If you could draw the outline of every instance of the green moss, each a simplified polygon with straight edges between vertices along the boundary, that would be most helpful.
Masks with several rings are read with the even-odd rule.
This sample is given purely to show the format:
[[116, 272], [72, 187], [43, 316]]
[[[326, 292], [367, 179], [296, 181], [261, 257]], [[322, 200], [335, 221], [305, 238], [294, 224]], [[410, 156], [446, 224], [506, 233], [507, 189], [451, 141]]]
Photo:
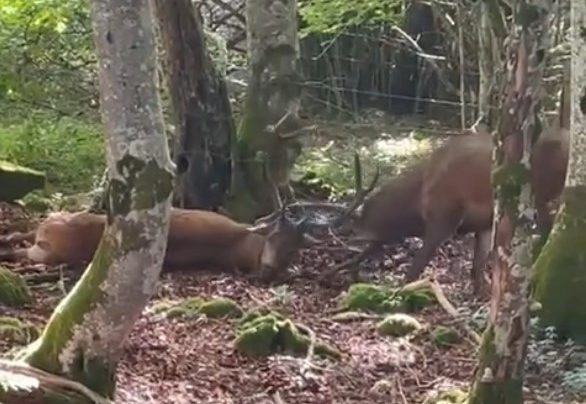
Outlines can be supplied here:
[[234, 300], [227, 298], [217, 298], [206, 301], [198, 297], [195, 297], [176, 302], [166, 301], [162, 301], [154, 305], [150, 311], [158, 314], [162, 314], [169, 318], [190, 318], [197, 317], [201, 315], [205, 315], [211, 318], [240, 318], [244, 314], [241, 308]]
[[51, 199], [45, 196], [43, 192], [39, 192], [35, 191], [28, 194], [22, 198], [21, 202], [23, 203], [27, 210], [40, 213], [45, 213], [53, 209], [53, 205]]
[[502, 204], [506, 211], [511, 212], [516, 212], [519, 205], [518, 201], [521, 193], [522, 186], [528, 183], [530, 174], [529, 170], [523, 163], [517, 163], [515, 164], [502, 164], [493, 170], [492, 177], [493, 186], [496, 191], [497, 198]]
[[406, 311], [411, 312], [420, 310], [435, 301], [435, 297], [429, 288], [418, 289], [413, 291], [400, 289], [395, 290], [376, 285], [361, 283], [356, 283], [350, 287], [340, 302], [340, 307], [345, 310], [362, 311], [368, 311], [378, 313], [389, 313], [399, 311]]
[[0, 267], [0, 304], [13, 307], [20, 307], [30, 303], [32, 299], [29, 289], [24, 279], [19, 275], [5, 268]]
[[402, 299], [404, 309], [409, 312], [416, 312], [422, 310], [422, 309], [431, 305], [436, 302], [436, 298], [434, 292], [429, 288], [424, 288], [411, 291], [406, 291], [399, 293]]
[[25, 323], [16, 318], [8, 317], [0, 317], [0, 338], [11, 343], [21, 344], [25, 344], [30, 342], [38, 337], [40, 333], [39, 329], [30, 323]]
[[352, 285], [351, 285], [347, 292], [341, 301], [340, 306], [346, 310], [353, 310], [370, 311], [378, 313], [392, 312], [401, 308], [401, 302], [393, 298], [394, 295], [392, 291], [376, 285], [361, 283], [357, 283]]
[[143, 160], [127, 154], [117, 162], [117, 171], [128, 173], [123, 181], [112, 178], [110, 182], [111, 208], [115, 213], [126, 214], [133, 209], [143, 210], [151, 208], [167, 199], [173, 189], [174, 179], [174, 174], [163, 168], [159, 167], [157, 162], [153, 159], [144, 162]]
[[567, 187], [564, 191], [562, 205], [555, 224], [547, 241], [534, 265], [535, 299], [541, 303], [540, 317], [544, 325], [552, 325], [556, 327], [556, 332], [562, 337], [569, 337], [581, 343], [586, 343], [586, 312], [583, 308], [586, 304], [586, 251], [586, 210], [584, 206], [586, 202], [586, 187]]
[[468, 393], [465, 392], [459, 389], [453, 389], [451, 390], [445, 391], [438, 394], [437, 399], [432, 403], [437, 404], [466, 404], [468, 397]]
[[[304, 333], [289, 319], [285, 319], [277, 313], [270, 312], [269, 314], [246, 316], [248, 320], [240, 324], [237, 330], [237, 336], [234, 342], [235, 349], [244, 354], [252, 356], [263, 356], [281, 352], [290, 353], [296, 355], [305, 355], [310, 344], [311, 338]], [[337, 350], [326, 344], [316, 341], [314, 349], [315, 354], [322, 357], [327, 357], [338, 359], [342, 356]]]
[[214, 318], [221, 318], [225, 317], [238, 318], [242, 316], [243, 312], [240, 306], [236, 302], [231, 299], [227, 298], [219, 298], [206, 302], [200, 306], [199, 312], [209, 317]]
[[248, 322], [242, 324], [237, 332], [237, 337], [234, 344], [236, 349], [242, 353], [253, 356], [268, 355], [277, 349], [278, 337], [280, 330], [279, 324], [283, 322], [272, 315], [251, 318]]
[[[22, 360], [33, 366], [51, 373], [60, 374], [61, 368], [60, 355], [66, 344], [70, 339], [76, 325], [81, 323], [86, 313], [92, 309], [104, 297], [100, 287], [106, 277], [116, 249], [115, 241], [109, 238], [103, 238], [92, 262], [81, 278], [76, 284], [71, 292], [62, 300], [54, 311], [41, 337], [30, 345], [23, 354]], [[104, 396], [110, 396], [113, 392], [113, 385], [93, 383], [95, 381], [100, 382], [111, 379], [110, 375], [103, 377], [89, 373], [89, 368], [83, 366], [83, 371], [77, 372], [79, 381], [84, 380], [86, 385]], [[81, 364], [86, 362], [82, 356], [82, 352], [78, 352], [79, 356], [75, 362]]]
[[396, 313], [387, 316], [377, 324], [377, 330], [381, 335], [388, 336], [401, 337], [409, 334], [422, 328], [422, 326], [417, 319], [408, 315], [400, 313]]
[[479, 364], [473, 384], [469, 394], [468, 404], [503, 403], [522, 403], [522, 379], [514, 376], [504, 376], [501, 381], [497, 380], [485, 381], [481, 380], [485, 374], [484, 369], [489, 368], [494, 369], [496, 365], [501, 359], [497, 355], [495, 345], [495, 330], [490, 324], [485, 331], [479, 351]]
[[431, 332], [432, 339], [435, 344], [440, 347], [449, 347], [455, 345], [461, 341], [461, 337], [457, 331], [451, 328], [443, 326], [438, 326]]

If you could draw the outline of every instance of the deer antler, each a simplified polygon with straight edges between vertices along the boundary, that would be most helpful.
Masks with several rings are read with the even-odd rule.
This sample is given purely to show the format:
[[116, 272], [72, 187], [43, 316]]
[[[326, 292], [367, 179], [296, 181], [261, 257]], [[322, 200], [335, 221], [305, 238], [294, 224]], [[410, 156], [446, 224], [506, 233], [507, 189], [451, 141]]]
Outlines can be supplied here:
[[355, 193], [354, 199], [348, 208], [337, 218], [331, 223], [330, 227], [337, 227], [345, 223], [352, 214], [364, 201], [376, 186], [380, 175], [380, 167], [376, 166], [376, 171], [369, 185], [366, 189], [363, 189], [362, 178], [362, 165], [360, 159], [359, 154], [355, 152], [354, 157], [355, 183], [356, 192]]

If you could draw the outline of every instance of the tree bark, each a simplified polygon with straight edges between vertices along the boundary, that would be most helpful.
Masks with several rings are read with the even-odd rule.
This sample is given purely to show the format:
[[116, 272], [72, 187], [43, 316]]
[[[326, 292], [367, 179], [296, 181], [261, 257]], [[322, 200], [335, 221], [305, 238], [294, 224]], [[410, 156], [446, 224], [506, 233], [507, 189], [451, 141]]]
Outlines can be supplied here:
[[536, 111], [539, 101], [541, 80], [545, 63], [545, 55], [548, 48], [548, 15], [553, 5], [551, 0], [538, 3], [516, 2], [515, 18], [516, 22], [509, 38], [508, 58], [508, 86], [498, 131], [500, 135], [500, 145], [497, 151], [497, 168], [492, 176], [497, 200], [495, 204], [495, 230], [494, 235], [492, 293], [489, 322], [480, 347], [479, 362], [469, 397], [469, 404], [505, 404], [522, 403], [523, 372], [528, 334], [529, 306], [529, 292], [532, 258], [532, 244], [530, 221], [523, 218], [531, 202], [531, 190], [529, 182], [529, 156], [536, 128]]
[[[70, 293], [56, 308], [40, 338], [27, 348], [20, 359], [33, 367], [76, 381], [103, 396], [112, 397], [114, 393], [116, 367], [122, 352], [124, 342], [155, 289], [166, 249], [174, 171], [165, 139], [161, 109], [155, 81], [155, 62], [152, 18], [148, 0], [93, 0], [92, 5], [93, 30], [99, 64], [100, 103], [105, 132], [108, 168], [110, 175], [109, 209], [106, 229], [92, 262]], [[39, 397], [35, 402], [47, 402], [47, 397]]]
[[222, 204], [229, 189], [231, 173], [231, 147], [236, 133], [224, 79], [216, 68], [208, 53], [201, 19], [190, 0], [155, 0], [156, 12], [158, 24], [165, 50], [165, 66], [168, 88], [172, 101], [176, 125], [176, 132], [173, 155], [178, 169], [177, 187], [175, 191], [175, 203], [182, 207], [215, 210]]
[[503, 55], [501, 51], [506, 34], [506, 25], [503, 11], [498, 1], [494, 0], [483, 0], [480, 5], [479, 48], [479, 58], [478, 56], [479, 67], [478, 114], [484, 118], [483, 121], [490, 127], [494, 127], [498, 118], [498, 111], [500, 107], [500, 96], [503, 90], [504, 81], [500, 78], [504, 76]]
[[[391, 94], [398, 97], [391, 98], [390, 112], [394, 114], [418, 114], [428, 112], [430, 103], [425, 101], [434, 97], [438, 80], [436, 71], [431, 71], [428, 79], [424, 73], [429, 67], [411, 46], [405, 46], [400, 49], [397, 56], [396, 66], [393, 71], [391, 81]], [[405, 32], [416, 41], [423, 51], [429, 54], [434, 54], [439, 40], [439, 35], [436, 29], [432, 7], [426, 2], [418, 0], [405, 0]]]
[[572, 38], [571, 42], [572, 54], [571, 79], [571, 134], [568, 171], [560, 209], [546, 243], [535, 263], [536, 282], [535, 297], [542, 305], [540, 316], [544, 324], [555, 326], [559, 336], [571, 338], [582, 343], [586, 343], [586, 313], [583, 308], [586, 301], [584, 291], [586, 287], [586, 253], [584, 248], [586, 241], [586, 164], [586, 42], [582, 33], [586, 27], [586, 5], [581, 2], [573, 1], [571, 7]]
[[274, 209], [276, 205], [272, 192], [267, 192], [273, 183], [288, 200], [293, 197], [289, 182], [290, 171], [301, 151], [301, 143], [298, 136], [301, 125], [298, 115], [299, 110], [302, 79], [299, 66], [299, 47], [297, 33], [297, 6], [295, 0], [248, 0], [246, 9], [248, 37], [249, 73], [250, 77], [242, 121], [238, 130], [237, 157], [238, 176], [234, 180], [228, 209], [237, 218], [244, 221], [253, 219]]

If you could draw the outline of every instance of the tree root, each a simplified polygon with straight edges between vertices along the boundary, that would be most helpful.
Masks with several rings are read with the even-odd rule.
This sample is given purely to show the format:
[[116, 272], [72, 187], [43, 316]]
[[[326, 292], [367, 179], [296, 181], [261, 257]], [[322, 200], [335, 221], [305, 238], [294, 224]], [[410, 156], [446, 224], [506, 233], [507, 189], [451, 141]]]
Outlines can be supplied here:
[[5, 360], [0, 359], [0, 372], [3, 372], [11, 374], [17, 377], [20, 376], [24, 376], [36, 379], [39, 383], [45, 387], [66, 389], [71, 390], [85, 397], [92, 402], [96, 404], [112, 404], [114, 402], [101, 396], [82, 384], [72, 380], [46, 372], [42, 370], [32, 367], [24, 363]]

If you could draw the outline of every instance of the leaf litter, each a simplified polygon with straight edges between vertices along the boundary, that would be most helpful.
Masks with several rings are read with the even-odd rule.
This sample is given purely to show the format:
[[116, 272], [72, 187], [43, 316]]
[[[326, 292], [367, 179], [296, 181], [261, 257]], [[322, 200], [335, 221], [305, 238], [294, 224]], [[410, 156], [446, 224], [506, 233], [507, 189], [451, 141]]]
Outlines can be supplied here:
[[[338, 297], [350, 284], [348, 277], [341, 275], [325, 285], [317, 281], [318, 274], [334, 262], [340, 262], [348, 258], [349, 252], [319, 247], [302, 252], [294, 265], [303, 269], [303, 276], [294, 276], [285, 287], [269, 286], [250, 282], [241, 276], [210, 270], [183, 271], [162, 275], [158, 291], [148, 306], [167, 299], [228, 297], [247, 310], [265, 304], [314, 331], [318, 338], [338, 349], [343, 354], [340, 362], [311, 357], [309, 368], [302, 358], [280, 355], [252, 359], [233, 350], [234, 331], [238, 320], [204, 318], [160, 318], [146, 310], [137, 322], [127, 342], [117, 373], [116, 402], [127, 404], [174, 403], [261, 404], [348, 403], [423, 403], [431, 391], [458, 388], [467, 389], [477, 362], [475, 347], [465, 339], [453, 346], [438, 348], [425, 333], [411, 338], [385, 338], [376, 333], [376, 320], [337, 322], [331, 319], [337, 307]], [[471, 238], [465, 236], [445, 244], [435, 256], [429, 267], [451, 303], [473, 313], [483, 303], [472, 298], [467, 268], [471, 258]], [[42, 327], [64, 294], [54, 282], [45, 282], [31, 284], [35, 302], [19, 309], [0, 307], [1, 313]], [[399, 274], [412, 257], [418, 243], [409, 240], [401, 245], [387, 247], [384, 260], [368, 260], [361, 265], [370, 281], [379, 282], [390, 276]], [[557, 383], [541, 379], [530, 371], [527, 376], [526, 403], [570, 403]], [[0, 203], [0, 233], [30, 229], [39, 218], [31, 217], [15, 206]], [[432, 326], [453, 324], [455, 320], [436, 303], [415, 314], [417, 319]], [[1, 263], [6, 267], [24, 275], [34, 276], [50, 269], [28, 264]], [[0, 352], [6, 355], [20, 348], [0, 339]], [[72, 270], [64, 270], [65, 287], [70, 290], [76, 277]]]

